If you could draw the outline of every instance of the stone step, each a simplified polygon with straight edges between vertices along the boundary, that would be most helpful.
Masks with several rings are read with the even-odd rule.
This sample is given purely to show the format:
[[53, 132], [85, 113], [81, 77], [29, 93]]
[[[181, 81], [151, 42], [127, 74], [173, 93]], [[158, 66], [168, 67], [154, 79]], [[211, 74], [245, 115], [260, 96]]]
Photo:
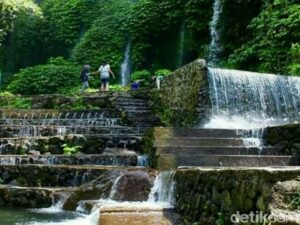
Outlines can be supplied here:
[[148, 102], [144, 99], [135, 98], [131, 97], [116, 97], [115, 101], [118, 102], [129, 102], [142, 103], [146, 103]]
[[120, 107], [125, 106], [129, 106], [127, 107], [132, 106], [141, 106], [145, 107], [149, 105], [145, 102], [133, 102], [127, 101], [129, 102], [121, 101], [116, 101], [115, 104], [116, 105]]
[[142, 128], [122, 126], [63, 126], [65, 127], [59, 126], [50, 126], [46, 125], [40, 126], [6, 126], [0, 125], [0, 137], [5, 138], [15, 137], [20, 136], [54, 136], [64, 134], [81, 134], [86, 135], [109, 134], [126, 134], [141, 135], [148, 129]]
[[25, 165], [0, 165], [0, 178], [3, 185], [12, 184], [12, 182], [20, 180], [22, 181], [22, 186], [33, 187], [70, 187], [79, 186], [86, 183], [90, 182], [96, 179], [100, 176], [110, 176], [113, 174], [115, 174], [133, 171], [144, 171], [146, 172], [151, 171], [146, 168], [138, 167], [105, 166], [89, 165], [36, 165], [29, 164]]
[[239, 156], [211, 155], [186, 155], [160, 154], [158, 162], [158, 166], [160, 169], [169, 168], [176, 168], [182, 166], [188, 166], [211, 167], [216, 167], [220, 166], [227, 167], [265, 167], [276, 166], [274, 167], [281, 166], [295, 166], [299, 164], [299, 159], [295, 157], [289, 156], [256, 156], [252, 155], [244, 156], [237, 155]]
[[125, 206], [122, 206], [122, 202], [119, 207], [118, 205], [112, 206], [105, 206], [101, 207], [101, 215], [99, 220], [99, 224], [104, 225], [120, 225], [118, 224], [127, 225], [141, 225], [139, 224], [148, 225], [174, 225], [181, 224], [179, 215], [176, 214], [174, 210], [161, 208], [152, 206], [146, 206], [148, 205], [143, 206], [143, 203], [139, 204], [137, 203]]
[[192, 137], [213, 138], [234, 138], [247, 137], [251, 137], [253, 132], [254, 131], [248, 130], [243, 130], [223, 129], [202, 129], [194, 128], [196, 129], [190, 128], [169, 128], [157, 127], [159, 128], [155, 128], [155, 136], [158, 137], [162, 138], [175, 137], [187, 137], [194, 138]]
[[124, 111], [131, 110], [137, 110], [135, 111], [142, 110], [149, 110], [151, 109], [147, 106], [120, 106], [122, 107], [118, 107], [120, 108]]
[[204, 146], [211, 147], [222, 147], [226, 146], [227, 147], [233, 146], [235, 147], [240, 146], [244, 146], [244, 143], [242, 139], [230, 138], [232, 139], [216, 138], [192, 138], [186, 137], [188, 138], [157, 138], [155, 141], [155, 146], [165, 146], [176, 147], [180, 146], [193, 147], [199, 146], [204, 147]]
[[0, 118], [5, 119], [43, 119], [47, 118], [50, 119], [54, 118], [67, 119], [77, 118], [75, 119], [94, 118], [102, 118], [111, 117], [112, 114], [114, 114], [114, 110], [111, 108], [103, 108], [99, 110], [90, 109], [84, 110], [66, 110], [62, 111], [54, 110], [42, 110], [44, 109], [35, 110], [29, 109], [31, 110], [20, 110], [16, 109], [10, 110], [0, 110]]
[[63, 154], [63, 144], [70, 143], [74, 146], [79, 146], [83, 148], [78, 149], [84, 153], [88, 153], [97, 154], [102, 153], [106, 147], [113, 147], [126, 148], [134, 150], [139, 150], [142, 138], [142, 135], [124, 134], [104, 134], [102, 135], [73, 135], [59, 136], [37, 137], [28, 137], [8, 138], [4, 138], [0, 139], [0, 154], [6, 155], [17, 154], [21, 154], [30, 153], [30, 151], [37, 151], [42, 153]]
[[164, 154], [173, 154], [200, 155], [283, 155], [283, 153], [282, 149], [278, 148], [268, 147], [264, 147], [261, 149], [254, 147], [247, 148], [245, 147], [183, 147], [185, 146], [180, 147], [158, 146], [156, 148], [156, 153], [157, 155]]
[[36, 156], [30, 155], [5, 155], [7, 156], [0, 155], [0, 165], [9, 165], [30, 164], [54, 165], [96, 165], [107, 166], [105, 165], [112, 166], [137, 166], [138, 162], [138, 155], [115, 155], [102, 154], [100, 155], [67, 155], [69, 156], [63, 155], [40, 155]]
[[72, 119], [60, 119], [56, 118], [52, 119], [48, 118], [50, 119], [8, 119], [0, 120], [0, 125], [5, 126], [5, 125], [10, 126], [22, 126], [20, 125], [27, 126], [113, 126], [120, 125], [122, 119], [118, 118], [94, 118]]
[[131, 110], [126, 110], [126, 113], [135, 115], [136, 114], [152, 114], [151, 110], [147, 109], [149, 110], [139, 110], [129, 109]]

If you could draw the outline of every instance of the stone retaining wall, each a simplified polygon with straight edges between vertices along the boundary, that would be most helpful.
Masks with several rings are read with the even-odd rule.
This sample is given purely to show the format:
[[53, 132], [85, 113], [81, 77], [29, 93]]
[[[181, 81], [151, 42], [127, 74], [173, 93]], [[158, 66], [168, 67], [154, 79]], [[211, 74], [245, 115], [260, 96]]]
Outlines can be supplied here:
[[161, 91], [152, 91], [153, 107], [161, 116], [165, 123], [172, 126], [181, 126], [188, 127], [198, 123], [204, 122], [209, 114], [210, 109], [209, 88], [206, 69], [206, 61], [199, 59], [179, 69], [172, 74], [164, 78], [161, 83]]
[[89, 182], [106, 173], [122, 171], [126, 169], [122, 167], [119, 169], [116, 167], [110, 168], [112, 167], [88, 166], [61, 166], [27, 165], [20, 165], [16, 166], [10, 165], [0, 165], [0, 180], [2, 184], [10, 185], [14, 186], [33, 187], [66, 187], [79, 186]]
[[268, 145], [271, 145], [277, 147], [282, 148], [284, 152], [288, 155], [300, 155], [300, 124], [289, 124], [289, 125], [274, 127], [269, 127], [264, 130], [264, 139]]
[[[252, 212], [260, 211], [264, 213], [271, 214], [276, 209], [273, 207], [280, 204], [276, 204], [278, 193], [278, 184], [291, 180], [296, 180], [300, 178], [300, 168], [268, 169], [261, 168], [251, 169], [236, 168], [236, 169], [229, 168], [227, 169], [181, 169], [177, 171], [175, 175], [176, 185], [176, 206], [178, 213], [184, 217], [184, 224], [202, 225], [203, 224], [223, 224], [221, 225], [233, 224], [230, 220], [231, 215], [238, 211], [242, 214], [248, 214]], [[283, 204], [280, 199], [281, 204], [284, 205], [286, 211], [293, 212], [294, 210], [289, 207], [291, 199]], [[299, 181], [298, 188], [294, 188], [295, 193], [300, 187]], [[288, 196], [286, 191], [283, 195]]]

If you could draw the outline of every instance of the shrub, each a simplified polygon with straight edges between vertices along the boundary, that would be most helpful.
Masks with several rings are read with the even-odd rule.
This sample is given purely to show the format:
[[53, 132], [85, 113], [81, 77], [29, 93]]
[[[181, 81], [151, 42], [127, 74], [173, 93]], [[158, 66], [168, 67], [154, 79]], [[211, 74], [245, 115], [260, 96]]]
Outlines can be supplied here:
[[167, 69], [159, 69], [161, 70], [157, 70], [155, 73], [155, 76], [167, 76], [171, 74], [173, 72]]
[[13, 93], [17, 93], [25, 95], [38, 94], [45, 94], [58, 93], [62, 89], [75, 86], [80, 85], [79, 72], [80, 74], [80, 68], [63, 60], [59, 58], [57, 59], [50, 59], [47, 65], [40, 65], [21, 70], [19, 73], [14, 76], [12, 82], [8, 85], [7, 90]]
[[29, 98], [18, 96], [12, 94], [8, 92], [1, 92], [0, 95], [0, 107], [3, 108], [9, 108], [26, 109], [30, 109], [32, 104], [31, 99]]
[[136, 81], [138, 80], [142, 80], [142, 83], [141, 81], [142, 86], [149, 86], [151, 82], [151, 74], [150, 72], [146, 70], [141, 70], [143, 71], [138, 71], [134, 72], [131, 76], [132, 80]]
[[132, 80], [149, 80], [151, 77], [151, 73], [147, 70], [141, 70], [143, 71], [138, 71], [134, 72], [131, 76]]

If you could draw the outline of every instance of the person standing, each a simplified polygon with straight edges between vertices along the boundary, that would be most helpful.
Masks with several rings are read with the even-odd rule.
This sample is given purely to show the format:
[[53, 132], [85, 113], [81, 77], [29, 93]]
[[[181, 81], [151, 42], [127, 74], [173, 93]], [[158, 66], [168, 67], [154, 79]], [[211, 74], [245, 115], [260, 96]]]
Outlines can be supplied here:
[[103, 62], [101, 66], [99, 67], [98, 72], [100, 75], [101, 86], [100, 87], [100, 91], [109, 91], [109, 82], [110, 74], [115, 80], [115, 76], [111, 69], [109, 64], [107, 62]]
[[89, 89], [89, 78], [90, 72], [89, 74], [90, 68], [90, 66], [88, 65], [84, 65], [82, 70], [80, 76], [82, 83], [81, 93], [83, 93], [88, 87]]

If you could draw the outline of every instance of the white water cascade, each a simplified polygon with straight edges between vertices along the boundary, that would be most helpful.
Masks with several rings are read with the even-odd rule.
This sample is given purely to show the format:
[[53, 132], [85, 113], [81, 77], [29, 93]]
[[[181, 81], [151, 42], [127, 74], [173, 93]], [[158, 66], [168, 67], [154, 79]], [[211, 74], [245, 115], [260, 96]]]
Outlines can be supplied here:
[[177, 64], [178, 68], [182, 66], [183, 64], [184, 53], [185, 37], [185, 24], [184, 21], [181, 25], [180, 29], [179, 38], [178, 55], [178, 60]]
[[174, 172], [172, 171], [161, 171], [157, 176], [154, 182], [154, 184], [151, 190], [148, 201], [150, 203], [154, 203], [159, 204], [167, 208], [172, 208], [173, 206], [174, 201], [173, 194], [175, 183], [173, 179]]
[[127, 43], [124, 54], [124, 60], [121, 65], [121, 82], [122, 86], [126, 86], [129, 82], [130, 81], [131, 69], [131, 46], [132, 44], [130, 40]]
[[212, 102], [212, 116], [211, 121], [204, 127], [211, 128], [247, 129], [263, 128], [269, 126], [273, 126], [300, 122], [300, 79], [296, 77], [267, 74], [263, 74], [243, 71], [212, 68], [208, 69], [210, 88], [210, 94]]
[[[124, 174], [120, 174], [115, 180], [112, 186], [110, 194], [108, 199], [101, 199], [95, 203], [95, 205], [89, 215], [79, 214], [77, 218], [73, 219], [64, 220], [60, 222], [32, 222], [24, 224], [16, 224], [19, 225], [98, 225], [101, 214], [101, 209], [104, 207], [116, 207], [135, 208], [137, 209], [143, 207], [154, 209], [168, 209], [173, 208], [173, 197], [174, 183], [173, 179], [174, 171], [165, 171], [157, 174], [157, 175], [147, 201], [141, 202], [120, 202], [112, 200], [113, 196], [115, 195], [118, 184], [120, 180]], [[50, 213], [57, 213], [62, 212], [62, 201], [56, 202], [52, 207], [44, 209], [37, 209], [36, 212]], [[85, 210], [83, 206], [79, 203], [77, 210], [78, 213], [84, 212]]]
[[210, 30], [211, 42], [209, 48], [209, 52], [208, 63], [210, 66], [214, 66], [217, 63], [219, 54], [220, 54], [221, 49], [220, 44], [220, 30], [218, 29], [218, 25], [221, 13], [222, 13], [222, 5], [221, 0], [214, 0], [213, 9], [213, 16], [210, 25]]

